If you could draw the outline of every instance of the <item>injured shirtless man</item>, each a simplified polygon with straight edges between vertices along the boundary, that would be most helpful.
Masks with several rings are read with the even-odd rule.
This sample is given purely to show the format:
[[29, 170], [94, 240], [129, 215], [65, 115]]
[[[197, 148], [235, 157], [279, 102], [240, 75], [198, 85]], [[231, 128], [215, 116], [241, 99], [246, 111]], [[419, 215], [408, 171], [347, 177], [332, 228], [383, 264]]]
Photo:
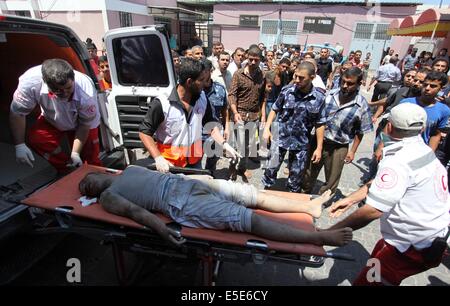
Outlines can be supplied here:
[[258, 236], [277, 241], [339, 246], [344, 245], [352, 240], [352, 231], [349, 227], [337, 230], [325, 230], [314, 232], [305, 231], [252, 212], [252, 208], [274, 212], [297, 213], [301, 212], [310, 214], [315, 217], [320, 217], [322, 204], [330, 199], [330, 191], [326, 192], [316, 199], [309, 201], [294, 200], [259, 191], [254, 186], [222, 180], [216, 180], [206, 176], [187, 176], [161, 173], [137, 166], [129, 166], [119, 175], [112, 175], [100, 173], [91, 173], [86, 175], [79, 184], [80, 193], [89, 197], [98, 197], [101, 205], [110, 213], [130, 218], [136, 222], [154, 230], [164, 238], [178, 245], [184, 242], [176, 231], [166, 226], [163, 221], [151, 212], [159, 212], [169, 217], [181, 225], [198, 228], [225, 229], [234, 231], [247, 232]]

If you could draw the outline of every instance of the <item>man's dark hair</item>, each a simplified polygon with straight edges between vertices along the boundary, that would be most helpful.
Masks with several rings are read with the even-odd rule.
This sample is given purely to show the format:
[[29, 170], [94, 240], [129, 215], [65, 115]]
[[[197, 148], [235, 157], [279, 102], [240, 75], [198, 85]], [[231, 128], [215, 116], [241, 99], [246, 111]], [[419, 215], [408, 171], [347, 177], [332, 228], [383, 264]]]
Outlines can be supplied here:
[[279, 65], [283, 64], [287, 64], [289, 66], [291, 65], [291, 61], [287, 58], [286, 57], [282, 58], [279, 62]]
[[179, 84], [184, 85], [189, 78], [195, 80], [197, 79], [205, 68], [204, 62], [191, 58], [185, 58], [181, 63], [179, 70]]
[[311, 62], [305, 61], [299, 65], [297, 66], [296, 71], [303, 70], [307, 70], [307, 71], [310, 76], [315, 75], [315, 67]]
[[356, 67], [352, 67], [348, 69], [343, 73], [343, 76], [348, 78], [349, 77], [357, 77], [357, 83], [360, 83], [362, 80], [363, 76], [363, 72], [360, 68]]
[[249, 49], [248, 50], [248, 55], [251, 56], [259, 56], [257, 57], [262, 58], [262, 53], [260, 49], [257, 45], [251, 45]]
[[394, 56], [393, 56], [389, 59], [389, 63], [394, 64], [392, 65], [396, 65], [398, 62], [398, 58]]
[[219, 53], [218, 57], [219, 59], [221, 55], [231, 56], [230, 55], [227, 51], [221, 51], [223, 52]]
[[357, 50], [353, 53], [357, 54], [355, 53], [361, 53], [362, 55], [362, 51], [361, 50]]
[[45, 83], [49, 85], [59, 85], [63, 86], [70, 80], [74, 81], [74, 71], [71, 65], [67, 61], [60, 59], [51, 59], [44, 61], [41, 68], [42, 76]]
[[213, 67], [213, 65], [211, 61], [207, 59], [203, 59], [202, 61], [204, 66], [204, 69], [210, 71], [211, 71], [211, 70]]
[[443, 87], [447, 84], [448, 80], [448, 78], [446, 74], [442, 72], [432, 71], [428, 73], [425, 79], [426, 80], [435, 81], [439, 81], [442, 87]]
[[179, 58], [180, 56], [176, 51], [172, 50], [171, 51], [172, 58]]
[[98, 60], [99, 63], [106, 62], [108, 62], [107, 56], [105, 54], [104, 56], [100, 56]]
[[418, 70], [417, 69], [417, 73], [425, 74], [426, 75], [432, 71], [428, 68], [423, 68], [425, 67], [421, 68]]
[[224, 45], [220, 42], [218, 41], [214, 41], [216, 42], [213, 42], [213, 47], [216, 46], [222, 46]]
[[444, 72], [447, 73], [448, 73], [450, 67], [449, 66], [449, 61], [446, 59], [442, 57], [440, 59], [439, 57], [435, 59], [432, 63], [432, 67], [438, 62], [442, 61], [446, 63], [447, 67], [446, 71]]

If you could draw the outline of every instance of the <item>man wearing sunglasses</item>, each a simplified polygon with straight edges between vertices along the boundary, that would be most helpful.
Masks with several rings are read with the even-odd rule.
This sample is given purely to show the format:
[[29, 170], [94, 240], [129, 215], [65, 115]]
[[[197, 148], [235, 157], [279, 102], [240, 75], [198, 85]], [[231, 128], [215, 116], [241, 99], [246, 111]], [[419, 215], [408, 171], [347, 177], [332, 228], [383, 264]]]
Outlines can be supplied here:
[[[16, 150], [16, 159], [19, 163], [26, 164], [33, 168], [34, 159], [32, 151], [28, 148], [27, 144], [56, 168], [59, 173], [67, 172], [71, 168], [79, 166], [85, 161], [90, 164], [101, 165], [99, 158], [99, 149], [98, 128], [100, 121], [100, 115], [97, 104], [97, 93], [91, 78], [73, 69], [69, 63], [61, 59], [48, 59], [41, 65], [30, 68], [19, 79], [19, 84], [14, 94], [10, 109], [10, 126]], [[42, 112], [33, 127], [29, 130], [25, 142], [26, 122], [26, 116], [32, 112], [38, 104]], [[64, 136], [68, 137], [72, 149], [69, 157], [60, 146]]]

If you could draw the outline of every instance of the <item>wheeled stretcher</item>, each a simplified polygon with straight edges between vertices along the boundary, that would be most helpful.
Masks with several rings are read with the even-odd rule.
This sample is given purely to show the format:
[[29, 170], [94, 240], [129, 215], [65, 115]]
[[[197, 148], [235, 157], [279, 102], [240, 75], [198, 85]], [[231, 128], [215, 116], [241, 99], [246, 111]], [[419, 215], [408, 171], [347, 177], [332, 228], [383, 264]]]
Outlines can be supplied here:
[[[43, 233], [57, 231], [72, 232], [100, 239], [104, 243], [112, 245], [117, 276], [120, 283], [125, 284], [127, 277], [123, 256], [123, 251], [141, 252], [172, 257], [195, 258], [201, 261], [203, 284], [213, 284], [218, 274], [221, 262], [228, 261], [244, 263], [249, 262], [260, 264], [268, 260], [273, 260], [293, 263], [305, 266], [320, 267], [323, 263], [325, 257], [329, 257], [349, 260], [353, 259], [347, 254], [339, 254], [325, 251], [323, 247], [318, 245], [272, 241], [246, 233], [185, 227], [175, 223], [165, 216], [157, 214], [164, 222], [181, 233], [186, 241], [181, 247], [177, 247], [162, 239], [155, 233], [130, 219], [108, 213], [97, 203], [84, 207], [79, 202], [80, 194], [78, 188], [80, 180], [89, 172], [117, 173], [117, 170], [87, 165], [84, 165], [73, 172], [42, 189], [37, 191], [21, 202], [25, 204], [43, 209], [55, 219], [57, 226], [45, 226], [35, 230]], [[263, 214], [269, 218], [289, 224], [307, 231], [315, 231], [313, 219], [309, 214], [295, 213], [273, 213], [257, 210], [256, 213]], [[269, 191], [288, 197], [307, 200], [311, 196], [277, 191]]]

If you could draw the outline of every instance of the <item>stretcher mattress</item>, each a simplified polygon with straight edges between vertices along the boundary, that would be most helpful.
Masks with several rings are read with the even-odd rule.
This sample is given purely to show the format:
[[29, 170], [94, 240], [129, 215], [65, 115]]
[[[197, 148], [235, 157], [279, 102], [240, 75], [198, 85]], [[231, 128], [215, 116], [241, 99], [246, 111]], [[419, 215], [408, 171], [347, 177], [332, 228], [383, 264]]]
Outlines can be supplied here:
[[[21, 202], [27, 205], [41, 208], [52, 211], [56, 211], [62, 209], [69, 210], [71, 215], [87, 219], [138, 229], [144, 229], [144, 227], [130, 219], [111, 214], [103, 209], [101, 205], [97, 203], [84, 207], [80, 204], [79, 199], [81, 195], [78, 189], [79, 182], [87, 173], [94, 172], [108, 172], [108, 169], [100, 167], [88, 165], [84, 165], [45, 188], [37, 191]], [[245, 233], [197, 228], [182, 227], [181, 233], [183, 237], [239, 246], [245, 246], [249, 240], [264, 242], [270, 250], [278, 251], [301, 255], [310, 255], [325, 256], [325, 251], [322, 246], [307, 244], [278, 242]], [[255, 212], [277, 221], [292, 225], [306, 231], [315, 231], [313, 223], [313, 219], [310, 215], [301, 213], [273, 213], [257, 210]], [[270, 191], [271, 193], [278, 194], [291, 198], [306, 200], [310, 199], [308, 195], [276, 191]], [[160, 214], [156, 214], [166, 223], [172, 222], [170, 219]]]

